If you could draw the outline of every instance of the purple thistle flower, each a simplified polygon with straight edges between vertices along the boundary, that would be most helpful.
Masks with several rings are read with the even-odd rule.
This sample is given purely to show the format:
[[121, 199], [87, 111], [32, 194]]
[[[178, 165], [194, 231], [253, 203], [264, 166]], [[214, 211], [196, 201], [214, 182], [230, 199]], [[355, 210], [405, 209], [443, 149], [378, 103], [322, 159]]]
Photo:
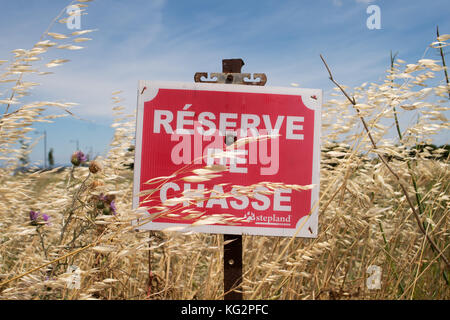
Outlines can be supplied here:
[[116, 208], [114, 200], [112, 202], [111, 200], [110, 206], [111, 212], [112, 210], [113, 215], [116, 215], [117, 211], [116, 213], [117, 208]]
[[77, 153], [77, 157], [80, 162], [86, 162], [87, 160], [87, 158], [82, 151], [78, 151]]
[[86, 162], [87, 160], [87, 158], [82, 151], [77, 151], [73, 153], [71, 157], [71, 162], [74, 166], [78, 166], [82, 163]]
[[29, 214], [32, 225], [37, 225], [38, 223], [39, 218], [42, 217], [42, 220], [46, 223], [44, 224], [48, 224], [48, 222], [50, 218], [50, 216], [46, 214], [41, 214], [41, 212], [39, 211], [35, 211], [31, 210]]
[[39, 211], [35, 211], [31, 210], [29, 214], [31, 222], [32, 221], [36, 221], [38, 218], [40, 214], [40, 212]]

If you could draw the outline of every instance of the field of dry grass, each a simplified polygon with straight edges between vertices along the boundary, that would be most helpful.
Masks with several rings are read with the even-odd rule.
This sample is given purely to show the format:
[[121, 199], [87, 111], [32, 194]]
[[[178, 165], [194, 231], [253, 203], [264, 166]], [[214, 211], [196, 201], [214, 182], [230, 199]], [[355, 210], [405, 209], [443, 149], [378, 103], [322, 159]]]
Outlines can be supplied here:
[[[412, 64], [395, 58], [383, 82], [362, 85], [356, 88], [340, 87], [353, 98], [353, 104], [338, 87], [334, 98], [323, 105], [323, 119], [318, 238], [313, 239], [249, 236], [243, 236], [244, 268], [243, 292], [246, 299], [449, 299], [449, 172], [448, 158], [434, 159], [445, 153], [444, 149], [411, 153], [418, 143], [431, 143], [433, 135], [447, 131], [450, 127], [445, 115], [448, 109], [450, 87], [445, 78], [441, 61], [424, 58]], [[223, 236], [210, 234], [179, 234], [175, 232], [136, 232], [129, 223], [142, 214], [131, 209], [132, 189], [132, 171], [124, 165], [133, 162], [134, 115], [123, 115], [119, 92], [113, 93], [113, 105], [115, 134], [107, 157], [95, 160], [102, 166], [98, 173], [86, 166], [75, 166], [63, 170], [37, 171], [30, 173], [15, 173], [21, 154], [31, 152], [18, 147], [18, 142], [32, 130], [35, 123], [70, 115], [72, 104], [46, 101], [22, 103], [21, 99], [34, 84], [25, 80], [33, 64], [36, 56], [44, 56], [63, 36], [47, 33], [29, 50], [16, 50], [14, 61], [2, 61], [1, 85], [9, 86], [11, 96], [0, 96], [0, 160], [4, 162], [0, 172], [0, 299], [223, 299], [222, 277]], [[366, 283], [369, 265], [382, 267], [381, 289], [368, 289]], [[81, 271], [80, 289], [68, 289], [69, 265], [77, 265]], [[439, 50], [450, 36], [443, 35], [432, 43], [428, 50]], [[397, 120], [405, 116], [415, 119], [406, 126]], [[74, 40], [84, 32], [77, 32], [67, 37]], [[30, 211], [42, 213], [35, 219], [31, 218]]]

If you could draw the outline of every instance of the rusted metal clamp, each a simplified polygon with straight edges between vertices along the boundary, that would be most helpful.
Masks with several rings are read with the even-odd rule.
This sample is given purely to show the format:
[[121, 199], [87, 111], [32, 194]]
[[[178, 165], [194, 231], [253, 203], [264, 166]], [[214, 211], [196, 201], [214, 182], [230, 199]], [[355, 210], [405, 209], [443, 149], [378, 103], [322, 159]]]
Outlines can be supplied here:
[[[210, 73], [210, 78], [208, 79], [208, 72], [199, 72], [195, 73], [194, 78], [195, 83], [221, 83], [232, 84], [253, 85], [264, 86], [267, 81], [267, 76], [263, 73], [254, 73], [253, 76], [249, 73], [245, 73], [235, 72], [238, 70], [240, 71], [244, 63], [242, 59], [223, 59], [223, 73]], [[203, 78], [204, 76], [205, 80]]]

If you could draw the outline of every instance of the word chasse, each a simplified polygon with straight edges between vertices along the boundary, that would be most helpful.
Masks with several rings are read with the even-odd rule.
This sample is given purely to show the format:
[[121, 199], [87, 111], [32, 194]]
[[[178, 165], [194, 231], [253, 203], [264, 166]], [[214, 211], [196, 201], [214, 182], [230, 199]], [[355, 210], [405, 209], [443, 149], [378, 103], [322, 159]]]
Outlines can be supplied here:
[[[212, 189], [215, 195], [220, 195], [208, 198], [204, 194], [205, 188], [205, 184], [198, 184], [196, 189], [191, 189], [191, 184], [184, 182], [184, 188], [183, 195], [198, 199], [195, 205], [199, 208], [212, 208], [231, 209], [242, 210], [252, 208], [257, 211], [265, 211], [269, 209], [281, 212], [291, 212], [291, 189], [275, 189], [273, 195], [268, 194], [269, 189], [262, 186], [257, 187], [253, 199], [243, 195], [238, 195], [235, 188], [230, 191], [235, 197], [219, 197], [225, 193], [222, 185], [214, 185]], [[168, 200], [168, 194], [174, 195], [181, 190], [179, 184], [174, 182], [169, 182], [162, 185], [159, 191], [161, 203], [165, 203], [168, 207], [176, 204], [171, 204]], [[189, 206], [188, 201], [182, 205]]]

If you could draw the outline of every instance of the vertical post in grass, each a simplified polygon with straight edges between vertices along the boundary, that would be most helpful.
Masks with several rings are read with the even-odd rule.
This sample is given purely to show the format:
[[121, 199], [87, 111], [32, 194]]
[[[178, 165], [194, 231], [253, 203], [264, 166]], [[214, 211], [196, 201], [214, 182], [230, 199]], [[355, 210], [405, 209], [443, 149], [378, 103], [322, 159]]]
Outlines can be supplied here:
[[[243, 300], [242, 285], [242, 271], [243, 267], [242, 258], [242, 235], [230, 234], [224, 234], [223, 238], [224, 242], [224, 253], [223, 262], [224, 278], [223, 282], [224, 286], [224, 300]], [[264, 85], [266, 81], [266, 77], [265, 74], [254, 74], [260, 78], [260, 82], [243, 82], [244, 75], [241, 75], [241, 71], [244, 61], [240, 59], [222, 59], [222, 74], [213, 74], [217, 77], [217, 81], [202, 80], [201, 77], [208, 77], [208, 73], [200, 72], [196, 73], [194, 77], [195, 82], [212, 83], [238, 84], [255, 85]], [[232, 143], [235, 141], [231, 141], [225, 137], [225, 143]]]
[[[223, 262], [224, 270], [224, 300], [243, 300], [243, 295], [241, 286], [242, 284], [242, 235], [224, 234], [224, 258]], [[241, 73], [241, 69], [244, 64], [243, 59], [224, 59], [222, 62], [222, 73]], [[228, 75], [225, 82], [232, 83], [232, 78]]]

